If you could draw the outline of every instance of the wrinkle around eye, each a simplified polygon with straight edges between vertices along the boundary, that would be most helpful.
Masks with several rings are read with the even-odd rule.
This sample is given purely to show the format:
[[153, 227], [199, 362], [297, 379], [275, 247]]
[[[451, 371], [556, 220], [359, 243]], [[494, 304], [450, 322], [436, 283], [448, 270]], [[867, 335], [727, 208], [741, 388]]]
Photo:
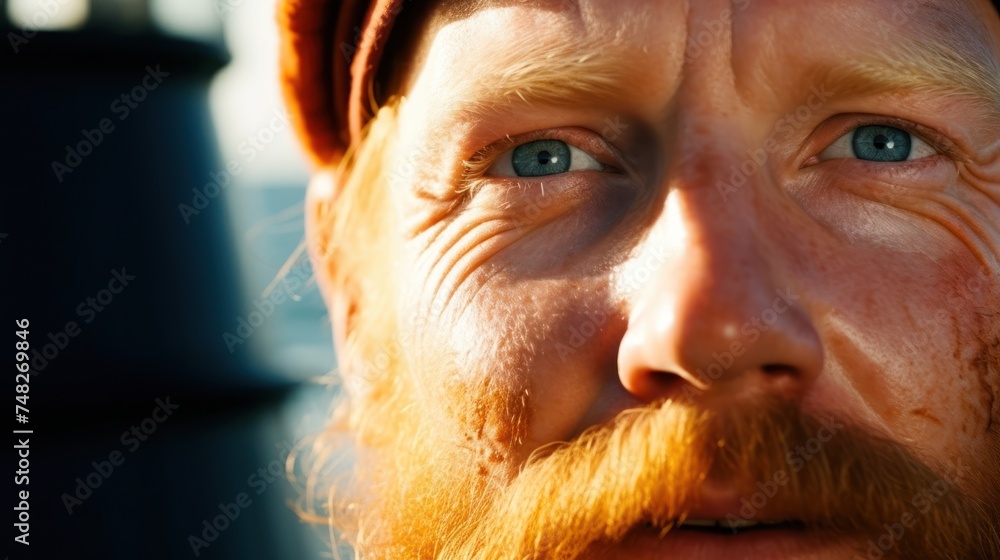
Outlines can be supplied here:
[[[503, 273], [504, 268], [491, 267], [491, 271], [484, 271], [484, 264], [495, 258], [509, 248], [526, 238], [539, 229], [561, 217], [562, 213], [556, 213], [528, 224], [512, 221], [507, 217], [492, 217], [476, 221], [463, 227], [454, 236], [450, 246], [444, 249], [431, 247], [430, 251], [440, 251], [441, 255], [435, 262], [431, 270], [431, 284], [435, 286], [434, 290], [435, 294], [445, 294], [443, 301], [443, 309], [450, 307], [455, 297], [460, 295], [464, 301], [456, 316], [460, 316], [489, 279], [499, 273]], [[465, 293], [467, 282], [482, 272], [488, 272], [488, 278], [474, 288], [472, 293]]]
[[870, 198], [884, 198], [887, 193], [893, 193], [893, 198], [902, 194], [918, 196], [928, 193], [944, 190], [955, 184], [959, 173], [958, 164], [943, 154], [938, 154], [910, 161], [891, 163], [869, 161], [852, 158], [840, 158], [816, 163], [803, 169], [803, 179], [829, 189], [845, 190]]

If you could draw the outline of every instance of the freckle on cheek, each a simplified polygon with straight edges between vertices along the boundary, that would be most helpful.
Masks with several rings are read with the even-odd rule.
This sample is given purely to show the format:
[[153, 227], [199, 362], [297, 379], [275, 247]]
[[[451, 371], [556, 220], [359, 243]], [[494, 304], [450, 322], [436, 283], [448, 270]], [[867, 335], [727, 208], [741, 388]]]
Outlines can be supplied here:
[[972, 364], [982, 387], [983, 406], [988, 416], [987, 431], [1000, 432], [1000, 335], [992, 335], [992, 338], [987, 338], [983, 343]]
[[942, 425], [942, 422], [926, 408], [921, 407], [911, 411], [911, 414], [924, 418], [940, 426]]
[[458, 382], [452, 383], [449, 388], [450, 395], [461, 395], [453, 405], [455, 418], [463, 432], [464, 448], [471, 453], [471, 459], [481, 476], [497, 474], [496, 467], [504, 467], [515, 454], [515, 449], [523, 440], [526, 433], [529, 413], [522, 392], [512, 387], [493, 383], [488, 377], [473, 385]]

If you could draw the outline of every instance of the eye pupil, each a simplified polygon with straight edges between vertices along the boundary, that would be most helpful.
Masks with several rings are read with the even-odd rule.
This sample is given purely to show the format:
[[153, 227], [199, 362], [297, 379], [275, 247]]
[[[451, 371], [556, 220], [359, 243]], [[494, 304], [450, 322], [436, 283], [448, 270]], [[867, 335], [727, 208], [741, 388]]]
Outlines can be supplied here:
[[903, 130], [897, 128], [884, 126], [862, 126], [855, 130], [853, 138], [852, 145], [855, 157], [863, 160], [883, 162], [895, 162], [908, 160], [912, 145], [912, 138], [910, 134]]
[[892, 149], [894, 146], [894, 142], [884, 135], [880, 134], [874, 137], [873, 143], [876, 149], [880, 150], [887, 149]]
[[523, 177], [552, 175], [568, 171], [571, 165], [569, 145], [561, 141], [555, 140], [538, 140], [523, 144], [515, 148], [512, 153], [512, 166], [516, 174]]

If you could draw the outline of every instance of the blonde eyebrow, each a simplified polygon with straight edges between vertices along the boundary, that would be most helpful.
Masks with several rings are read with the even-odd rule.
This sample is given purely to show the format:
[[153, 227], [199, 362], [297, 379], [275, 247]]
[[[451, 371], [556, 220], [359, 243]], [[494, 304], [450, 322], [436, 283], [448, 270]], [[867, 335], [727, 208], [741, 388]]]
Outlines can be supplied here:
[[621, 46], [614, 43], [594, 44], [561, 37], [558, 42], [530, 47], [531, 41], [527, 40], [517, 47], [492, 54], [481, 64], [492, 69], [480, 75], [474, 82], [454, 83], [457, 103], [463, 110], [475, 113], [486, 113], [509, 107], [512, 103], [565, 105], [592, 104], [602, 101], [620, 99], [628, 93], [630, 77], [641, 75], [638, 60], [623, 60]]
[[[616, 44], [582, 44], [567, 39], [552, 45], [535, 47], [546, 51], [540, 56], [526, 48], [531, 42], [527, 40], [518, 47], [492, 55], [482, 63], [492, 69], [471, 83], [454, 83], [457, 103], [465, 113], [484, 114], [507, 108], [512, 104], [591, 105], [605, 101], [621, 101], [637, 90], [633, 81], [638, 77], [650, 75], [649, 69], [643, 67], [638, 56], [630, 57]], [[871, 95], [893, 93], [952, 95], [969, 99], [991, 117], [1000, 118], [1000, 64], [986, 51], [975, 54], [957, 47], [944, 40], [904, 41], [880, 53], [868, 53], [856, 60], [832, 67], [827, 62], [818, 62], [805, 73], [805, 84], [819, 84], [839, 95]]]
[[985, 54], [986, 61], [943, 41], [926, 41], [901, 43], [885, 53], [868, 54], [856, 62], [848, 62], [841, 66], [817, 68], [808, 74], [818, 83], [840, 95], [870, 95], [898, 93], [930, 94], [966, 98], [995, 118], [1000, 118], [1000, 69], [997, 61]]

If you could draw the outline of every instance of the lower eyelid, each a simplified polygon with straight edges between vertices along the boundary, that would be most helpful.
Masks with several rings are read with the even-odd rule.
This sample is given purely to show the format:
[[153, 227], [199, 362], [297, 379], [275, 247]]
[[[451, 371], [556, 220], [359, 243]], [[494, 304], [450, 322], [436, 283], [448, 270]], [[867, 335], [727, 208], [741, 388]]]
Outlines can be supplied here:
[[[891, 163], [870, 161], [853, 158], [847, 158], [836, 161], [826, 161], [819, 164], [832, 166], [825, 173], [839, 176], [847, 180], [837, 184], [845, 185], [870, 185], [870, 181], [874, 181], [878, 184], [903, 186], [926, 190], [937, 188], [947, 183], [955, 171], [954, 161], [946, 155], [941, 153], [908, 161]], [[871, 186], [864, 186], [865, 190]]]

